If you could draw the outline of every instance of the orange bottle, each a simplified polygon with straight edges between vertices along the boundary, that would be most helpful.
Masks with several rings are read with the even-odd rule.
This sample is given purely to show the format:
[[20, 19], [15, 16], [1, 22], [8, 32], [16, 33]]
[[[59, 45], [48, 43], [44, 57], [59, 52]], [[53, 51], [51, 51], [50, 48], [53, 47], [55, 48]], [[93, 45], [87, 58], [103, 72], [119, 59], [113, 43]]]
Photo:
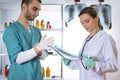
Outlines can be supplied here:
[[41, 29], [44, 29], [45, 27], [44, 20], [42, 18], [41, 23]]
[[46, 77], [50, 77], [50, 68], [48, 66], [46, 69]]
[[8, 26], [7, 22], [4, 23], [4, 28], [7, 28]]
[[37, 25], [35, 25], [38, 29], [40, 25], [39, 23], [39, 19], [38, 21], [37, 19], [35, 24]]
[[43, 66], [42, 69], [42, 76], [45, 77], [45, 70]]

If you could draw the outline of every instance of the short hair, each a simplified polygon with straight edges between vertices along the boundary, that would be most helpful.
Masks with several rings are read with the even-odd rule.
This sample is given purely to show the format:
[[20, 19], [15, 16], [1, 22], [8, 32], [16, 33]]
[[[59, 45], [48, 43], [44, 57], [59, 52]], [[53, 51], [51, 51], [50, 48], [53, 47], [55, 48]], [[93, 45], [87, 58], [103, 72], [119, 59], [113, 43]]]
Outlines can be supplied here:
[[[27, 5], [28, 5], [34, 0], [22, 0], [21, 6], [21, 8], [24, 3]], [[41, 3], [42, 3], [41, 0], [36, 0]]]

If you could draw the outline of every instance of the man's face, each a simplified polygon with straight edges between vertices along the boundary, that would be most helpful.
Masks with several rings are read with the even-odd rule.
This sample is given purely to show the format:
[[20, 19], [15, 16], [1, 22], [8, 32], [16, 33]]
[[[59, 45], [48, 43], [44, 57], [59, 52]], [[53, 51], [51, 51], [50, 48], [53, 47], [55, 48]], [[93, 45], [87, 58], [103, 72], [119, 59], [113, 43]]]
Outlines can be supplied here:
[[25, 18], [30, 21], [33, 21], [39, 14], [40, 9], [41, 11], [41, 5], [37, 0], [33, 0], [29, 5], [25, 5]]

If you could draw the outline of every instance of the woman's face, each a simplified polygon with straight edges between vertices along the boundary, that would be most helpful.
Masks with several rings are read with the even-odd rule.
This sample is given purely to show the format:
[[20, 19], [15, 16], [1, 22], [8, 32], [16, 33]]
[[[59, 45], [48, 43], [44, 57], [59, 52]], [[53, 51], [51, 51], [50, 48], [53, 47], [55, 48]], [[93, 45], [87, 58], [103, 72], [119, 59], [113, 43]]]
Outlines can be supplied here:
[[98, 21], [98, 17], [94, 18], [93, 19], [90, 15], [86, 14], [82, 14], [81, 16], [80, 14], [80, 20], [82, 24], [82, 25], [86, 30], [87, 32], [92, 33], [95, 31], [98, 26], [97, 25]]

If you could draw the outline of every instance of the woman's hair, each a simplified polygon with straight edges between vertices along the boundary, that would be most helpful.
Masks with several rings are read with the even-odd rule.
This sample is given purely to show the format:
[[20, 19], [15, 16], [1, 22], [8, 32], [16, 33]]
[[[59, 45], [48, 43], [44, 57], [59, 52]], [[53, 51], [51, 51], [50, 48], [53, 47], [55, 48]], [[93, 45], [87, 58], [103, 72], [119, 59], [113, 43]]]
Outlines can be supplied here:
[[[33, 0], [22, 0], [21, 6], [21, 8], [23, 4], [29, 5]], [[42, 3], [41, 0], [36, 0], [40, 3]]]
[[[81, 11], [80, 12], [78, 16], [80, 17], [82, 14], [87, 14], [91, 16], [92, 18], [96, 18], [98, 14], [96, 10], [97, 9], [95, 9], [91, 7], [86, 7]], [[98, 24], [99, 28], [102, 30], [103, 30], [103, 26], [101, 24], [100, 19], [99, 17]]]

